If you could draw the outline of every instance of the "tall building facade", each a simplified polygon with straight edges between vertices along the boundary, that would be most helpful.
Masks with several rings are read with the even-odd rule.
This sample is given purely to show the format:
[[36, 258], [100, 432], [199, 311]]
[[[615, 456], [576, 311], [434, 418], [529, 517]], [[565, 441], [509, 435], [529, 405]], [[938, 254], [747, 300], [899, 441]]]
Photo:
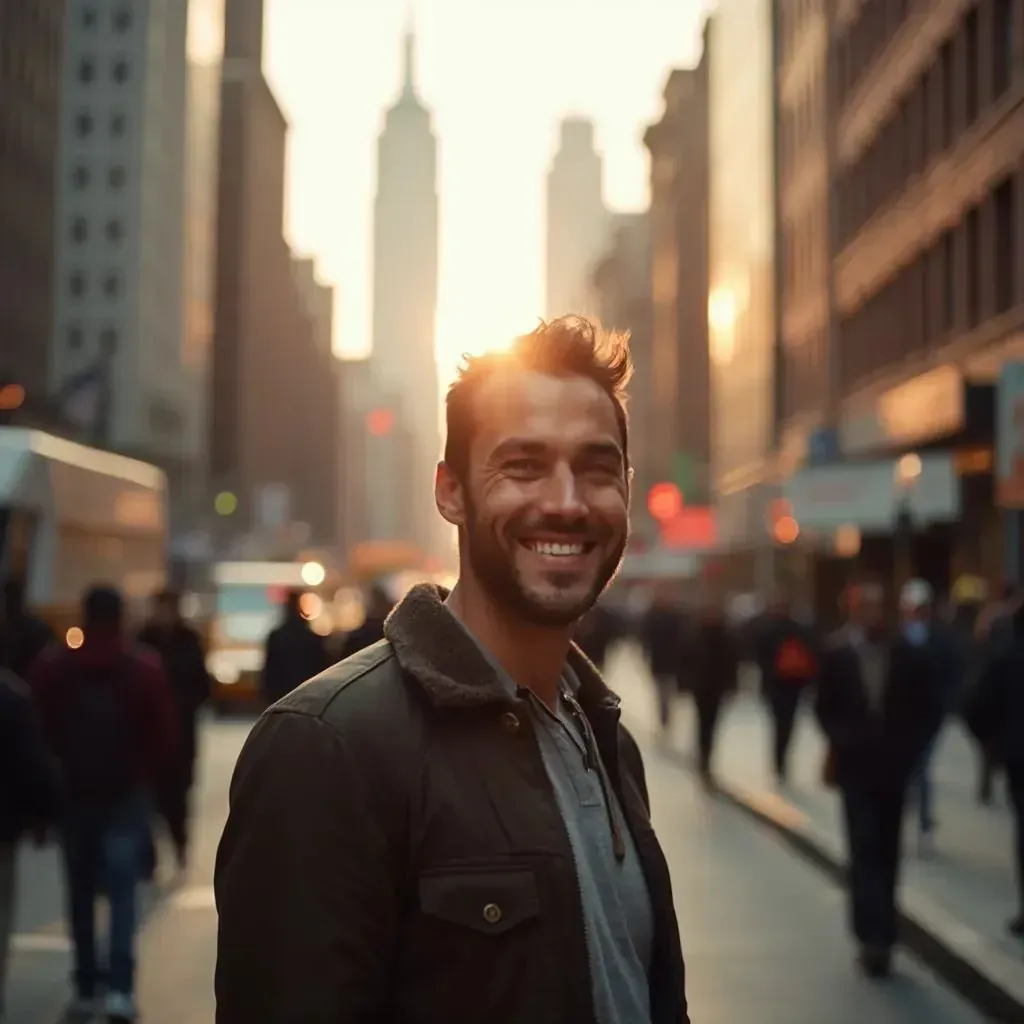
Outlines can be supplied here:
[[561, 123], [559, 148], [554, 158], [547, 181], [546, 230], [546, 315], [551, 318], [569, 314], [594, 314], [590, 288], [592, 267], [607, 246], [609, 216], [603, 199], [603, 161], [595, 146], [593, 123], [583, 118], [568, 118]]
[[55, 203], [58, 166], [58, 143], [64, 28], [64, 0], [46, 0], [36, 4], [8, 3], [0, 4], [0, 387], [10, 384], [20, 387], [18, 409], [3, 410], [21, 421], [47, 425], [54, 419], [49, 400], [49, 353], [52, 325], [55, 230]]
[[659, 467], [655, 460], [658, 432], [656, 408], [653, 401], [655, 390], [652, 337], [653, 311], [651, 284], [651, 217], [648, 212], [612, 215], [610, 231], [611, 243], [593, 270], [593, 283], [597, 316], [605, 327], [629, 332], [634, 372], [629, 387], [630, 458], [634, 474], [633, 491], [636, 496], [631, 517], [632, 534], [649, 542], [654, 539], [654, 529], [646, 510], [646, 495], [659, 478]]
[[262, 72], [263, 4], [257, 0], [226, 0], [218, 182], [214, 335], [209, 416], [210, 490], [208, 505], [212, 510], [214, 493], [232, 492], [238, 504], [234, 515], [216, 525], [219, 548], [287, 557], [334, 528], [315, 478], [331, 463], [337, 437], [336, 388], [329, 380], [323, 351], [325, 327], [316, 322], [323, 300], [310, 301], [283, 235], [287, 122]]
[[184, 465], [197, 454], [199, 433], [186, 430], [188, 382], [182, 358], [187, 59], [187, 5], [174, 0], [98, 3], [89, 0], [67, 0], [65, 14], [56, 229], [56, 279], [49, 373], [51, 389], [69, 402], [94, 377], [97, 397], [82, 425], [89, 441], [159, 463], [169, 472], [172, 488]]
[[425, 552], [437, 552], [441, 530], [433, 498], [434, 469], [441, 449], [435, 340], [438, 276], [437, 140], [431, 126], [431, 114], [418, 95], [415, 76], [415, 37], [411, 31], [405, 35], [402, 85], [398, 100], [387, 112], [377, 151], [377, 191], [374, 209], [372, 368], [377, 401], [388, 414], [394, 428], [372, 435], [370, 441], [380, 456], [369, 463], [372, 504], [370, 517], [371, 539], [413, 542]]
[[772, 0], [721, 0], [708, 28], [710, 140], [708, 325], [712, 380], [712, 424], [711, 467], [720, 545], [741, 559], [767, 543], [765, 524], [772, 469], [776, 379], [774, 122], [773, 107], [774, 23]]
[[709, 241], [708, 234], [709, 183], [709, 60], [706, 31], [704, 52], [697, 68], [672, 70], [665, 86], [663, 117], [645, 131], [644, 142], [650, 153], [650, 174], [652, 253], [652, 414], [661, 426], [652, 438], [652, 460], [659, 479], [676, 483], [688, 504], [703, 505], [710, 501], [710, 371], [707, 310]]

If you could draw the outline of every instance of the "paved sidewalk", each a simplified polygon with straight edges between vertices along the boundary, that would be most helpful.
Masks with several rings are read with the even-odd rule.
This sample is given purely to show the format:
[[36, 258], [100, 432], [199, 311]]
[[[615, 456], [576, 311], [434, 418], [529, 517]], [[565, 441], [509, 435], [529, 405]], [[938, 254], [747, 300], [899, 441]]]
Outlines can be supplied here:
[[[909, 937], [933, 963], [973, 997], [1016, 1009], [1010, 1019], [1024, 1021], [1024, 946], [1006, 934], [1005, 923], [1015, 909], [1016, 898], [1012, 864], [1012, 822], [999, 788], [995, 808], [978, 807], [975, 797], [977, 769], [973, 749], [957, 722], [947, 726], [934, 763], [935, 812], [939, 825], [934, 853], [926, 858], [918, 854], [916, 808], [908, 815], [901, 899]], [[770, 770], [769, 729], [766, 714], [754, 695], [743, 693], [724, 712], [713, 767], [724, 796], [783, 833], [834, 876], [840, 873], [846, 861], [837, 798], [820, 781], [825, 746], [810, 713], [800, 717], [792, 753], [791, 781], [784, 792], [776, 792]], [[656, 731], [654, 695], [647, 672], [636, 648], [625, 646], [615, 651], [608, 667], [609, 683], [622, 697], [626, 722], [647, 736]], [[696, 734], [690, 703], [681, 701], [669, 743], [676, 759], [688, 763]]]

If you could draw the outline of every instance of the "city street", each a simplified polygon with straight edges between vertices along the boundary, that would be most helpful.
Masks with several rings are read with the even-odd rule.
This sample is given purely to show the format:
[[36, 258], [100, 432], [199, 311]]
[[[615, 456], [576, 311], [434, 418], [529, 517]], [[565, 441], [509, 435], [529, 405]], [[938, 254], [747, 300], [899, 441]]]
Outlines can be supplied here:
[[[656, 825], [673, 868], [677, 907], [687, 955], [693, 1024], [729, 1024], [746, 1019], [771, 1024], [926, 1022], [930, 1024], [964, 1024], [982, 1019], [907, 956], [900, 960], [898, 978], [882, 986], [867, 983], [854, 971], [845, 932], [842, 892], [771, 834], [729, 805], [708, 799], [676, 761], [645, 744]], [[208, 1024], [213, 1018], [212, 977], [215, 955], [216, 920], [210, 885], [214, 856], [224, 816], [231, 769], [248, 727], [245, 723], [211, 722], [205, 729], [195, 857], [188, 879], [178, 886], [166, 884], [151, 899], [141, 943], [140, 988], [145, 1024]], [[67, 992], [69, 952], [60, 917], [61, 887], [54, 851], [25, 850], [22, 865], [21, 907], [10, 981], [10, 1024], [47, 1024], [57, 1020]], [[636, 684], [627, 699], [627, 715], [640, 716], [646, 695]]]

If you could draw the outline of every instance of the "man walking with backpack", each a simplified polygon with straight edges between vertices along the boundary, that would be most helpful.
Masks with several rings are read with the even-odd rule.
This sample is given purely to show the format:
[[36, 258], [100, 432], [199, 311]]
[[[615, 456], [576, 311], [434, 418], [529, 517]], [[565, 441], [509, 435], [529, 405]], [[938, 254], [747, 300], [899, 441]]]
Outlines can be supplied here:
[[[31, 680], [48, 737], [62, 770], [65, 799], [60, 821], [61, 841], [64, 849], [70, 922], [74, 948], [76, 994], [68, 1017], [87, 1020], [100, 1011], [113, 1021], [134, 1020], [134, 941], [136, 929], [136, 893], [148, 825], [150, 791], [176, 753], [176, 721], [171, 691], [156, 655], [141, 647], [134, 649], [125, 644], [123, 600], [117, 589], [97, 586], [86, 593], [83, 603], [84, 643], [77, 649], [60, 649], [40, 659]], [[98, 1004], [101, 972], [97, 962], [94, 919], [96, 898], [103, 887], [107, 893], [110, 908], [105, 1000]]]

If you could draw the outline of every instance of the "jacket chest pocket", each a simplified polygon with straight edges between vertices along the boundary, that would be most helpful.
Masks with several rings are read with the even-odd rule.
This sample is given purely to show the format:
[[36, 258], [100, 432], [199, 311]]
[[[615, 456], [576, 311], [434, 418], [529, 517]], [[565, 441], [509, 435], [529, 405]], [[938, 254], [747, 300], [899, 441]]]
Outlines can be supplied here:
[[[403, 945], [408, 976], [416, 980], [402, 995], [402, 1002], [414, 1009], [406, 1019], [420, 1021], [424, 1006], [432, 1008], [430, 1020], [444, 1020], [446, 1024], [500, 1024], [524, 1021], [547, 1024], [559, 1019], [550, 1006], [558, 1003], [551, 996], [555, 981], [548, 966], [556, 961], [551, 945], [550, 927], [546, 927], [537, 875], [533, 868], [507, 865], [488, 867], [445, 866], [420, 875], [417, 881], [418, 904]], [[543, 1002], [537, 994], [548, 993]]]
[[420, 910], [426, 916], [458, 928], [466, 929], [480, 936], [500, 936], [536, 920], [540, 915], [540, 901], [533, 869], [459, 870], [433, 873], [421, 876], [419, 883]]

